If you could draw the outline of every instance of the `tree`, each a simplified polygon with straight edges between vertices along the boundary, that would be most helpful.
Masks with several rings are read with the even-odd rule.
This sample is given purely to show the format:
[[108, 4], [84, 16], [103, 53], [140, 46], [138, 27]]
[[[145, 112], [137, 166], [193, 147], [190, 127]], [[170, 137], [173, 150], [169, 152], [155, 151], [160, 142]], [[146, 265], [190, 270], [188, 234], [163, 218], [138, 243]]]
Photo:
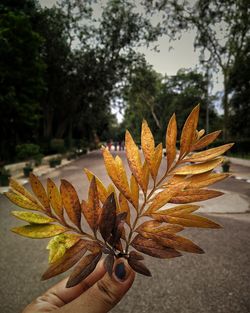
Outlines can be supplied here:
[[194, 44], [195, 47], [200, 49], [201, 53], [200, 58], [201, 64], [208, 64], [208, 66], [218, 71], [220, 70], [223, 76], [223, 92], [222, 105], [224, 109], [224, 138], [228, 138], [229, 98], [230, 72], [239, 56], [245, 50], [246, 44], [250, 29], [249, 14], [249, 0], [227, 0], [219, 1], [213, 0], [209, 1], [205, 0], [198, 0], [194, 2], [190, 1], [170, 1], [162, 0], [160, 1], [146, 1], [148, 8], [153, 6], [157, 11], [163, 11], [165, 15], [163, 23], [165, 26], [164, 32], [174, 39], [184, 31], [195, 29], [196, 33]]
[[0, 99], [1, 121], [0, 125], [1, 159], [5, 160], [12, 159], [15, 153], [15, 147], [18, 143], [33, 140], [38, 137], [38, 124], [40, 113], [40, 107], [39, 100], [44, 89], [43, 74], [45, 65], [40, 56], [40, 47], [43, 39], [32, 29], [32, 24], [29, 16], [12, 3], [12, 8], [2, 3], [0, 9], [0, 91]]
[[[198, 128], [205, 128], [206, 114], [206, 109], [204, 104], [207, 102], [207, 80], [202, 74], [195, 71], [182, 69], [178, 71], [176, 75], [172, 76], [163, 76], [153, 70], [152, 67], [144, 62], [139, 67], [135, 68], [132, 75], [129, 83], [124, 90], [124, 96], [127, 103], [123, 125], [124, 128], [132, 129], [138, 141], [140, 137], [140, 121], [144, 118], [148, 121], [152, 129], [157, 132], [156, 140], [159, 141], [165, 136], [166, 122], [174, 112], [178, 112], [178, 129], [182, 127], [189, 110], [195, 104], [201, 103], [201, 120]], [[219, 126], [219, 121], [212, 104], [210, 104], [209, 115], [211, 122], [211, 131]], [[214, 98], [210, 97], [209, 103], [213, 102]]]
[[[250, 57], [249, 53], [250, 45], [250, 41], [248, 37], [248, 41], [244, 51], [238, 57], [233, 67], [230, 72], [230, 82], [229, 89], [231, 97], [230, 104], [231, 104], [230, 125], [231, 137], [237, 139], [250, 139], [250, 129], [249, 125], [250, 115], [250, 82], [249, 78], [250, 66]], [[244, 127], [241, 126], [244, 125]]]

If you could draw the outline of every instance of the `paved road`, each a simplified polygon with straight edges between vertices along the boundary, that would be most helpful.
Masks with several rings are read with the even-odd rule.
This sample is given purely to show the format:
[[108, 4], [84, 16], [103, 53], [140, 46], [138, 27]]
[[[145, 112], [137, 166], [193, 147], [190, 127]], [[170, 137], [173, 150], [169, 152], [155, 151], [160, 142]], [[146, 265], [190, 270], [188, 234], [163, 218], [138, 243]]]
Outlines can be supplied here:
[[[245, 313], [250, 312], [250, 299], [249, 295], [250, 285], [250, 269], [249, 265], [250, 255], [249, 243], [250, 239], [250, 223], [249, 214], [237, 214], [233, 215], [217, 215], [212, 217], [224, 226], [224, 230], [200, 230], [196, 229], [185, 231], [189, 236], [207, 252], [203, 255], [197, 255], [185, 254], [183, 257], [171, 260], [160, 260], [147, 257], [146, 262], [153, 274], [152, 278], [143, 277], [138, 275], [133, 286], [127, 295], [112, 312], [117, 313], [143, 313], [156, 312], [185, 313], [212, 313], [216, 312], [229, 313]], [[1, 285], [0, 296], [0, 313], [19, 313], [25, 305], [59, 279], [55, 278], [47, 282], [40, 282], [40, 276], [47, 267], [47, 254], [45, 250], [47, 240], [33, 240], [17, 236], [9, 232], [9, 228], [19, 223], [8, 214], [14, 207], [5, 198], [0, 197], [0, 234], [1, 238], [0, 245], [1, 256], [0, 263], [0, 281]], [[76, 185], [81, 197], [86, 195], [87, 181], [81, 173], [82, 167], [87, 167], [95, 172], [99, 177], [108, 182], [103, 167], [100, 154], [95, 152], [90, 155], [50, 174], [50, 177], [66, 178]], [[246, 190], [246, 197], [248, 192], [248, 184], [231, 179], [230, 183], [221, 183], [220, 188], [235, 191]]]

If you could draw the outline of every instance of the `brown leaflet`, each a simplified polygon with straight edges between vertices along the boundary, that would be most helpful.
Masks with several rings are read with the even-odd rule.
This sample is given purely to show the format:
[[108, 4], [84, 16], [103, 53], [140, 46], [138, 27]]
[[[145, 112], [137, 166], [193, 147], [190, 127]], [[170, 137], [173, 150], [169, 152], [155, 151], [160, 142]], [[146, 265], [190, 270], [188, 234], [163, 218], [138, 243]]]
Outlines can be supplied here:
[[63, 210], [63, 205], [61, 196], [59, 191], [57, 187], [54, 182], [50, 179], [48, 177], [47, 184], [47, 191], [50, 204], [52, 208], [58, 217], [63, 221], [64, 221]]
[[160, 143], [160, 145], [159, 143], [155, 149], [153, 161], [152, 176], [154, 180], [156, 180], [158, 173], [158, 172], [162, 159], [163, 152], [162, 143]]
[[117, 208], [119, 212], [119, 213], [124, 212], [128, 213], [127, 214], [126, 221], [129, 226], [130, 224], [130, 210], [127, 200], [123, 195], [122, 193], [119, 193], [119, 207]]
[[[95, 233], [96, 233], [98, 226], [98, 222], [101, 214], [101, 210], [99, 204], [99, 199], [98, 194], [96, 180], [94, 176], [92, 179], [89, 187], [88, 200], [87, 206], [81, 207], [84, 209], [85, 207], [85, 210], [83, 210], [84, 215], [87, 221], [94, 232]], [[86, 207], [88, 208], [86, 211]]]
[[177, 127], [176, 118], [175, 114], [173, 114], [168, 124], [166, 135], [166, 146], [167, 164], [167, 169], [169, 170], [174, 161], [176, 157], [176, 147], [177, 131]]
[[104, 203], [108, 195], [107, 189], [106, 189], [104, 185], [99, 178], [94, 175], [92, 172], [85, 168], [84, 167], [84, 171], [87, 176], [88, 180], [91, 182], [92, 178], [95, 176], [96, 182], [98, 193], [99, 198], [102, 203]]
[[181, 253], [171, 248], [168, 248], [164, 247], [160, 244], [153, 240], [149, 239], [147, 239], [138, 234], [133, 240], [131, 244], [136, 250], [154, 257], [166, 259], [167, 258], [172, 258], [176, 257], [181, 256]]
[[179, 216], [161, 215], [155, 214], [155, 215], [157, 219], [158, 220], [163, 222], [164, 221], [168, 223], [182, 225], [180, 226], [189, 227], [210, 228], [221, 228], [221, 226], [207, 218], [201, 216], [189, 214], [184, 214]]
[[223, 162], [224, 158], [221, 157], [219, 158], [202, 163], [194, 164], [190, 165], [186, 165], [182, 167], [177, 168], [174, 172], [175, 174], [180, 175], [194, 175], [199, 174], [210, 171], [218, 166]]
[[144, 119], [142, 123], [141, 138], [141, 143], [144, 156], [148, 164], [148, 166], [152, 176], [154, 176], [154, 161], [155, 145], [154, 138], [148, 125], [146, 121]]
[[67, 281], [66, 288], [70, 288], [77, 285], [78, 284], [93, 272], [102, 255], [102, 253], [98, 252], [100, 253], [96, 253], [90, 254], [82, 258], [76, 266], [74, 270]]
[[171, 198], [169, 202], [171, 203], [180, 204], [188, 203], [193, 202], [197, 202], [206, 200], [220, 196], [224, 194], [223, 192], [213, 190], [203, 189], [188, 189], [190, 190], [185, 190]]
[[161, 224], [161, 223], [157, 221], [153, 220], [149, 220], [151, 221], [147, 221], [138, 226], [135, 231], [139, 231], [137, 232], [143, 231], [148, 232], [146, 231], [151, 231], [151, 230], [156, 228], [162, 225]]
[[202, 188], [210, 185], [225, 179], [225, 178], [229, 177], [229, 174], [225, 173], [215, 173], [208, 172], [200, 174], [192, 176], [187, 180], [190, 182], [187, 188], [189, 189], [194, 188]]
[[129, 253], [129, 257], [130, 259], [139, 260], [144, 260], [144, 256], [137, 252], [133, 250], [134, 251], [130, 251]]
[[64, 207], [70, 220], [79, 228], [80, 228], [81, 214], [81, 207], [78, 196], [73, 186], [67, 181], [63, 179], [61, 181], [60, 191]]
[[[157, 234], [162, 234], [163, 236], [166, 232], [169, 233], [174, 233], [179, 232], [183, 230], [183, 227], [177, 225], [165, 224], [162, 225], [162, 222], [155, 220], [151, 220], [153, 221], [149, 221], [145, 222], [138, 227], [135, 231], [141, 233], [141, 232], [145, 232]], [[155, 214], [152, 214], [153, 219]]]
[[185, 252], [201, 254], [205, 252], [204, 251], [190, 240], [186, 238], [173, 234], [169, 233], [165, 233], [164, 237], [160, 235], [149, 233], [144, 233], [146, 234], [141, 234], [146, 238], [150, 238], [157, 241], [158, 242], [162, 245], [166, 247], [169, 247], [178, 250], [185, 251]]
[[11, 191], [7, 191], [9, 192], [5, 192], [4, 194], [11, 202], [20, 207], [25, 209], [44, 212], [44, 211], [43, 207], [39, 204], [31, 201], [27, 198], [21, 194]]
[[108, 254], [105, 259], [104, 262], [104, 266], [106, 270], [110, 276], [110, 277], [112, 276], [114, 261], [115, 261], [114, 259], [114, 255], [112, 254]]
[[100, 232], [104, 240], [107, 241], [110, 237], [113, 230], [115, 226], [116, 218], [116, 205], [114, 195], [114, 193], [110, 194], [103, 205], [101, 217], [99, 226]]
[[139, 202], [139, 187], [137, 182], [133, 174], [131, 175], [130, 184], [131, 196], [133, 204], [133, 205], [136, 209], [137, 210], [138, 210]]
[[73, 246], [67, 250], [63, 257], [51, 265], [42, 276], [42, 280], [46, 280], [57, 275], [62, 273], [66, 271], [78, 262], [81, 257], [85, 254], [87, 250], [86, 246], [87, 242], [86, 240], [80, 240]]
[[147, 267], [141, 262], [135, 259], [130, 259], [129, 257], [128, 262], [128, 263], [132, 269], [138, 273], [139, 273], [145, 276], [150, 276], [148, 277], [152, 276], [151, 273]]
[[142, 189], [145, 194], [146, 192], [146, 186], [144, 182], [142, 168], [141, 160], [139, 150], [133, 139], [131, 135], [127, 130], [126, 133], [125, 138], [126, 154], [129, 166], [138, 183]]
[[176, 195], [185, 188], [188, 184], [187, 182], [183, 182], [181, 183], [180, 183], [175, 186], [171, 186], [171, 188], [168, 188], [158, 193], [154, 198], [152, 202], [149, 207], [145, 213], [145, 214], [149, 214], [155, 212], [167, 203]]
[[39, 180], [34, 174], [30, 173], [29, 179], [30, 181], [31, 186], [33, 191], [36, 196], [47, 212], [51, 212], [50, 206], [49, 199], [44, 188], [42, 184]]
[[209, 160], [213, 159], [223, 154], [228, 150], [234, 145], [234, 143], [230, 143], [218, 147], [195, 153], [190, 157], [184, 160], [187, 162], [205, 162]]
[[198, 104], [192, 111], [188, 117], [183, 127], [181, 135], [180, 144], [180, 150], [179, 159], [181, 159], [183, 155], [185, 155], [190, 152], [191, 148], [192, 145], [195, 139], [197, 125], [198, 123], [199, 111], [200, 107]]
[[111, 245], [116, 248], [118, 247], [118, 250], [122, 250], [122, 248], [120, 240], [122, 237], [123, 239], [125, 238], [125, 234], [124, 225], [127, 215], [127, 213], [125, 212], [123, 212], [116, 215], [115, 225], [112, 231], [112, 235], [108, 241], [110, 245]]
[[30, 193], [27, 189], [22, 186], [24, 185], [19, 184], [15, 179], [11, 178], [9, 180], [9, 186], [15, 191], [21, 194], [25, 197], [32, 202], [37, 204], [38, 205], [39, 205], [37, 201], [34, 197], [34, 196], [30, 194]]
[[191, 151], [198, 150], [202, 149], [210, 144], [218, 137], [221, 132], [221, 130], [208, 134], [200, 139], [195, 143], [191, 146]]

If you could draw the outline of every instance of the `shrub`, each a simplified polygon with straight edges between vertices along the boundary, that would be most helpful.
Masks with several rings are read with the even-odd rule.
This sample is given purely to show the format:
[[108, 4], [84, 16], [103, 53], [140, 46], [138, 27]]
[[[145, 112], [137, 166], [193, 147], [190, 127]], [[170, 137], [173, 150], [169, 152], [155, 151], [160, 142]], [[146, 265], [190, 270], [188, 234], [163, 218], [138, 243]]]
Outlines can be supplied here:
[[42, 157], [39, 145], [28, 143], [24, 144], [21, 144], [16, 146], [17, 159], [20, 160], [29, 160], [33, 159], [34, 160], [38, 160], [42, 158]]
[[64, 139], [54, 138], [55, 139], [51, 139], [50, 144], [50, 149], [52, 153], [64, 153], [65, 151], [65, 146]]

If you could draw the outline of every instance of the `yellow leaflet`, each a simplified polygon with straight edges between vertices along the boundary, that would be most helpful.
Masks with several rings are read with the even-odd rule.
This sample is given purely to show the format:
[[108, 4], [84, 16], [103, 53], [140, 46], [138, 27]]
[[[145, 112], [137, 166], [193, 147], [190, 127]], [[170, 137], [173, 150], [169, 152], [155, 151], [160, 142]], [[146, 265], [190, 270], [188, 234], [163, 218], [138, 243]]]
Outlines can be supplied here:
[[32, 212], [18, 211], [12, 211], [11, 214], [19, 219], [23, 220], [30, 223], [39, 224], [45, 224], [50, 223], [55, 221], [54, 219], [43, 215], [37, 214]]
[[18, 206], [22, 208], [32, 210], [39, 211], [43, 211], [43, 208], [39, 204], [32, 202], [27, 198], [21, 194], [18, 193], [18, 194], [12, 191], [10, 191], [3, 194], [12, 202]]
[[53, 237], [54, 236], [67, 231], [67, 230], [69, 230], [62, 226], [53, 224], [45, 224], [43, 225], [27, 225], [19, 227], [15, 227], [10, 230], [13, 231], [13, 232], [25, 237], [34, 238], [36, 239]]
[[47, 249], [50, 250], [49, 255], [49, 263], [53, 263], [60, 259], [65, 253], [67, 250], [68, 249], [78, 242], [80, 239], [79, 237], [73, 234], [61, 234], [56, 236], [50, 240], [47, 246]]
[[31, 195], [29, 191], [22, 186], [24, 185], [19, 184], [17, 181], [12, 178], [10, 178], [10, 181], [9, 186], [16, 191], [21, 194], [32, 202], [37, 203], [37, 201], [33, 195]]

